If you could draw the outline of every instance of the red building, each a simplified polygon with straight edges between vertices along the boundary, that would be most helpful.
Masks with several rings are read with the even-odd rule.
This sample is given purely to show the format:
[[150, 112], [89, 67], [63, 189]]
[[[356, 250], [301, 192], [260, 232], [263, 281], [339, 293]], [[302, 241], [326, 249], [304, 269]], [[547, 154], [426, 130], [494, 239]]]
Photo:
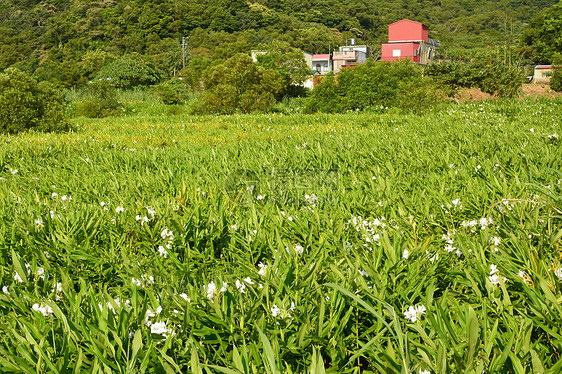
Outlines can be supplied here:
[[388, 25], [389, 29], [389, 34], [388, 43], [382, 44], [382, 55], [381, 59], [385, 61], [395, 61], [403, 59], [408, 59], [416, 63], [425, 64], [431, 63], [436, 54], [436, 50], [439, 46], [439, 42], [428, 38], [428, 27], [420, 22], [405, 19]]

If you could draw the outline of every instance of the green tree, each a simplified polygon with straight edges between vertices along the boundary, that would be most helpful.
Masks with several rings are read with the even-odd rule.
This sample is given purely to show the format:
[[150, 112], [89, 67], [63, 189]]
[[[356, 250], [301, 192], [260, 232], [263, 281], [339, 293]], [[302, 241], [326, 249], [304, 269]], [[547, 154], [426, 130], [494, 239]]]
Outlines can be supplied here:
[[284, 88], [283, 79], [277, 71], [265, 69], [253, 62], [250, 56], [243, 54], [237, 54], [221, 64], [209, 67], [204, 71], [203, 80], [205, 91], [197, 111], [210, 113], [214, 112], [227, 113], [233, 113], [239, 110], [245, 113], [258, 110], [269, 110], [275, 102], [274, 96]]
[[550, 81], [550, 88], [555, 91], [559, 91], [558, 92], [562, 91], [562, 68], [558, 68], [554, 70], [554, 71]]
[[535, 17], [523, 32], [521, 40], [524, 44], [532, 47], [536, 55], [534, 61], [536, 63], [552, 63], [555, 54], [562, 53], [562, 3], [558, 3], [545, 10], [539, 15]]
[[338, 112], [346, 110], [363, 110], [378, 107], [399, 107], [407, 110], [422, 111], [430, 107], [436, 100], [434, 87], [428, 77], [423, 77], [420, 67], [410, 61], [388, 62], [376, 62], [369, 58], [366, 63], [352, 68], [343, 69], [337, 77], [337, 81], [329, 75], [313, 90], [312, 94], [307, 100], [306, 107], [309, 112], [319, 111], [330, 112]]
[[258, 48], [260, 52], [256, 58], [259, 65], [267, 69], [275, 70], [282, 76], [287, 88], [292, 85], [301, 85], [311, 74], [311, 69], [306, 63], [303, 52], [296, 48], [292, 47], [289, 43], [281, 41], [274, 41], [268, 44], [261, 44]]
[[142, 61], [128, 58], [121, 58], [103, 67], [97, 75], [98, 79], [103, 79], [110, 80], [115, 87], [130, 88], [137, 86], [142, 86], [155, 84], [160, 80], [161, 76], [157, 70], [152, 66]]
[[62, 93], [46, 82], [37, 82], [32, 76], [14, 68], [7, 68], [0, 76], [0, 133], [16, 133], [31, 129], [39, 131], [64, 131], [70, 128], [64, 114], [64, 99]]
[[91, 77], [95, 76], [103, 67], [116, 60], [118, 58], [112, 53], [100, 50], [93, 50], [85, 53], [81, 60], [79, 64], [86, 76]]
[[342, 94], [336, 81], [333, 72], [330, 73], [322, 77], [317, 77], [320, 81], [317, 86], [313, 89], [311, 95], [306, 98], [304, 111], [310, 113], [318, 112], [329, 113], [336, 113], [342, 111]]
[[211, 64], [211, 58], [203, 54], [198, 54], [190, 57], [186, 65], [186, 68], [181, 70], [180, 74], [184, 79], [185, 82], [193, 92], [198, 92], [203, 89], [202, 80], [203, 71], [208, 68]]

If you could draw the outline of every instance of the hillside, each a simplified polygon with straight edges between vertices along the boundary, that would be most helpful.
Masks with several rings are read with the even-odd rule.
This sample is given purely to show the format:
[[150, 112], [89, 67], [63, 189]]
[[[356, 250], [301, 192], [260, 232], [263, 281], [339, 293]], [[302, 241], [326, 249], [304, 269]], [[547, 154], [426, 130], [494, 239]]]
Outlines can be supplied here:
[[109, 59], [126, 54], [141, 55], [169, 77], [182, 68], [181, 37], [188, 37], [188, 63], [194, 55], [204, 59], [222, 59], [238, 52], [246, 52], [260, 44], [277, 39], [287, 41], [296, 47], [316, 53], [326, 51], [350, 38], [372, 45], [374, 57], [377, 57], [378, 47], [386, 38], [388, 24], [403, 18], [410, 18], [428, 24], [431, 38], [441, 40], [444, 54], [489, 46], [517, 46], [523, 29], [541, 10], [556, 4], [557, 0], [503, 0], [499, 1], [443, 0], [397, 0], [389, 2], [370, 0], [338, 2], [331, 0], [306, 1], [302, 0], [260, 0], [255, 2], [239, 0], [166, 0], [162, 1], [150, 0], [5, 0], [0, 3], [0, 70], [12, 65], [33, 72], [42, 79], [59, 81], [68, 86], [84, 84]]

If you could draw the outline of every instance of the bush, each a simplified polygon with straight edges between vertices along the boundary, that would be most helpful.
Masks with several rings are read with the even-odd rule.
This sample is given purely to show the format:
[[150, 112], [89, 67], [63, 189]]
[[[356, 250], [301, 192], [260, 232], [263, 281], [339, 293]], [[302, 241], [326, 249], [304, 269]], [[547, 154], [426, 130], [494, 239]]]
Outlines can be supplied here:
[[471, 63], [466, 63], [454, 62], [433, 64], [425, 68], [424, 74], [429, 77], [443, 88], [450, 97], [454, 96], [457, 92], [459, 88], [469, 88], [473, 87], [481, 89], [484, 92], [501, 97], [515, 97], [519, 95], [523, 81], [523, 71], [515, 65], [511, 65], [507, 63], [500, 58], [491, 54], [479, 53]]
[[143, 86], [156, 84], [161, 79], [159, 72], [153, 67], [146, 63], [132, 59], [120, 59], [115, 61], [114, 61], [103, 67], [97, 75], [98, 79], [109, 80], [114, 86], [122, 88], [131, 88], [137, 86]]
[[14, 68], [8, 68], [0, 76], [0, 133], [16, 133], [31, 129], [41, 131], [67, 131], [70, 126], [64, 115], [64, 99], [62, 93], [46, 82], [37, 82], [34, 78], [25, 73]]
[[195, 112], [204, 113], [233, 113], [237, 111], [247, 112], [268, 110], [272, 108], [275, 102], [274, 96], [283, 90], [284, 83], [279, 73], [273, 70], [267, 70], [255, 64], [250, 56], [243, 54], [238, 54], [225, 61], [223, 64], [212, 66], [205, 70], [203, 80], [205, 91], [202, 99], [194, 109]]
[[550, 80], [550, 88], [555, 91], [559, 92], [562, 91], [562, 68], [558, 68], [556, 69], [555, 69], [552, 76]]
[[330, 71], [313, 90], [311, 95], [305, 100], [305, 107], [304, 111], [310, 113], [318, 112], [329, 113], [336, 113], [342, 111], [342, 105], [341, 103], [342, 99], [334, 74]]
[[87, 99], [77, 104], [76, 109], [76, 115], [91, 118], [100, 118], [120, 114], [123, 108], [121, 104], [117, 99], [117, 93], [115, 88], [106, 80], [99, 80], [89, 83], [87, 91]]
[[306, 103], [305, 112], [324, 112], [331, 113], [349, 110], [363, 110], [375, 107], [396, 107], [417, 112], [429, 108], [436, 100], [435, 90], [428, 79], [422, 76], [422, 72], [414, 63], [406, 61], [394, 62], [376, 62], [370, 59], [365, 63], [352, 68], [343, 69], [337, 77], [329, 75], [324, 78], [321, 83], [316, 86]]
[[188, 90], [186, 85], [177, 79], [172, 79], [158, 85], [154, 86], [154, 92], [163, 103], [167, 105], [176, 105], [183, 104], [188, 95]]

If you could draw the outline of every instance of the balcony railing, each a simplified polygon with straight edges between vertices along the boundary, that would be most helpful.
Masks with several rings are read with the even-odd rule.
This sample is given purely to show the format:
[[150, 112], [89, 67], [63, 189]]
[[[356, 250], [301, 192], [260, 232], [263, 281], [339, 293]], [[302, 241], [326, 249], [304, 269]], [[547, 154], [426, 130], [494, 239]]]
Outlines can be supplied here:
[[346, 51], [342, 52], [333, 52], [333, 59], [336, 60], [357, 60], [358, 56], [358, 52], [356, 51]]

